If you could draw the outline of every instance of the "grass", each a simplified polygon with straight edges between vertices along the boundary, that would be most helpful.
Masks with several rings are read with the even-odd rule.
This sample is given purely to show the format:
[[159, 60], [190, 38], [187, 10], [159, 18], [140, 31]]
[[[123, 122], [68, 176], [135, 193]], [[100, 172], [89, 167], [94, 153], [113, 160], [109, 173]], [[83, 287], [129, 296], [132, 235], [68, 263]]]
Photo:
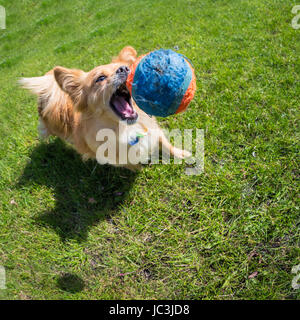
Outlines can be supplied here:
[[[292, 288], [292, 267], [300, 263], [299, 236], [299, 127], [300, 31], [291, 27], [293, 1], [279, 0], [202, 0], [128, 0], [65, 0], [24, 0], [16, 2], [0, 0], [7, 13], [7, 30], [0, 30], [0, 261], [6, 270], [6, 290], [0, 290], [0, 298], [6, 299], [300, 299], [299, 291]], [[192, 59], [199, 83], [196, 96], [186, 113], [158, 120], [164, 128], [199, 128], [205, 130], [205, 172], [197, 177], [184, 175], [184, 165], [158, 165], [146, 167], [136, 175], [124, 170], [98, 165], [92, 161], [83, 163], [75, 152], [58, 139], [42, 142], [37, 139], [36, 98], [16, 86], [17, 78], [23, 76], [40, 76], [57, 65], [89, 70], [110, 60], [124, 45], [133, 45], [140, 55], [154, 49], [179, 47], [179, 52]]]

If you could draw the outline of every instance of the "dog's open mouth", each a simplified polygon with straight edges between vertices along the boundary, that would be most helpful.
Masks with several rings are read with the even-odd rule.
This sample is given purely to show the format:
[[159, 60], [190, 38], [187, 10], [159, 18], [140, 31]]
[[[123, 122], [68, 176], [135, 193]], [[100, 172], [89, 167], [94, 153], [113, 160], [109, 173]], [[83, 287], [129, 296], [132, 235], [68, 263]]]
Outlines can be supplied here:
[[128, 124], [132, 124], [136, 122], [138, 116], [137, 112], [133, 109], [131, 100], [131, 96], [125, 84], [122, 84], [115, 92], [112, 96], [110, 100], [110, 105], [111, 107], [114, 111], [122, 120], [126, 120]]

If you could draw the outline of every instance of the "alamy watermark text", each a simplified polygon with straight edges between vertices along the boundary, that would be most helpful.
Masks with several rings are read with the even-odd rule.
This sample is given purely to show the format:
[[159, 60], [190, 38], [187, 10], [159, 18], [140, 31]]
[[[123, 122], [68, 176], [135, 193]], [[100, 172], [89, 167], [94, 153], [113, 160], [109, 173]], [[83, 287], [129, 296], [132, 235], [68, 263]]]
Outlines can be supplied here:
[[6, 11], [4, 7], [0, 5], [0, 29], [6, 29]]

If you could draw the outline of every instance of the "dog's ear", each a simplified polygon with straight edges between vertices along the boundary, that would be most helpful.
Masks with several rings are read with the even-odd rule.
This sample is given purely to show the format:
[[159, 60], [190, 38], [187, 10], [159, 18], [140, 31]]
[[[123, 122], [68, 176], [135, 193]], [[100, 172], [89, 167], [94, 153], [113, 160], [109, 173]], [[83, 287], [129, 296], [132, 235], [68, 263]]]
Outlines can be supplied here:
[[84, 91], [84, 80], [85, 74], [82, 70], [69, 69], [59, 66], [54, 68], [54, 76], [60, 88], [70, 96], [74, 104], [74, 107], [79, 111], [83, 111], [87, 106], [87, 100], [86, 95]]
[[137, 55], [137, 54], [136, 50], [133, 47], [129, 46], [125, 46], [120, 52], [118, 56], [113, 58], [112, 61], [113, 63], [118, 62], [126, 64], [130, 66], [136, 59]]

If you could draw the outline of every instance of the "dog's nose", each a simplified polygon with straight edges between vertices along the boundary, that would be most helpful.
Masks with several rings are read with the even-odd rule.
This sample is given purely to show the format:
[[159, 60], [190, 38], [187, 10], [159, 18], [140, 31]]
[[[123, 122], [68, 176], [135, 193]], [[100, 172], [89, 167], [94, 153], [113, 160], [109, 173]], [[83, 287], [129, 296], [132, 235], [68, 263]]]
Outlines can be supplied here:
[[117, 74], [121, 74], [128, 75], [130, 71], [130, 70], [127, 66], [122, 66], [118, 68], [116, 72]]

